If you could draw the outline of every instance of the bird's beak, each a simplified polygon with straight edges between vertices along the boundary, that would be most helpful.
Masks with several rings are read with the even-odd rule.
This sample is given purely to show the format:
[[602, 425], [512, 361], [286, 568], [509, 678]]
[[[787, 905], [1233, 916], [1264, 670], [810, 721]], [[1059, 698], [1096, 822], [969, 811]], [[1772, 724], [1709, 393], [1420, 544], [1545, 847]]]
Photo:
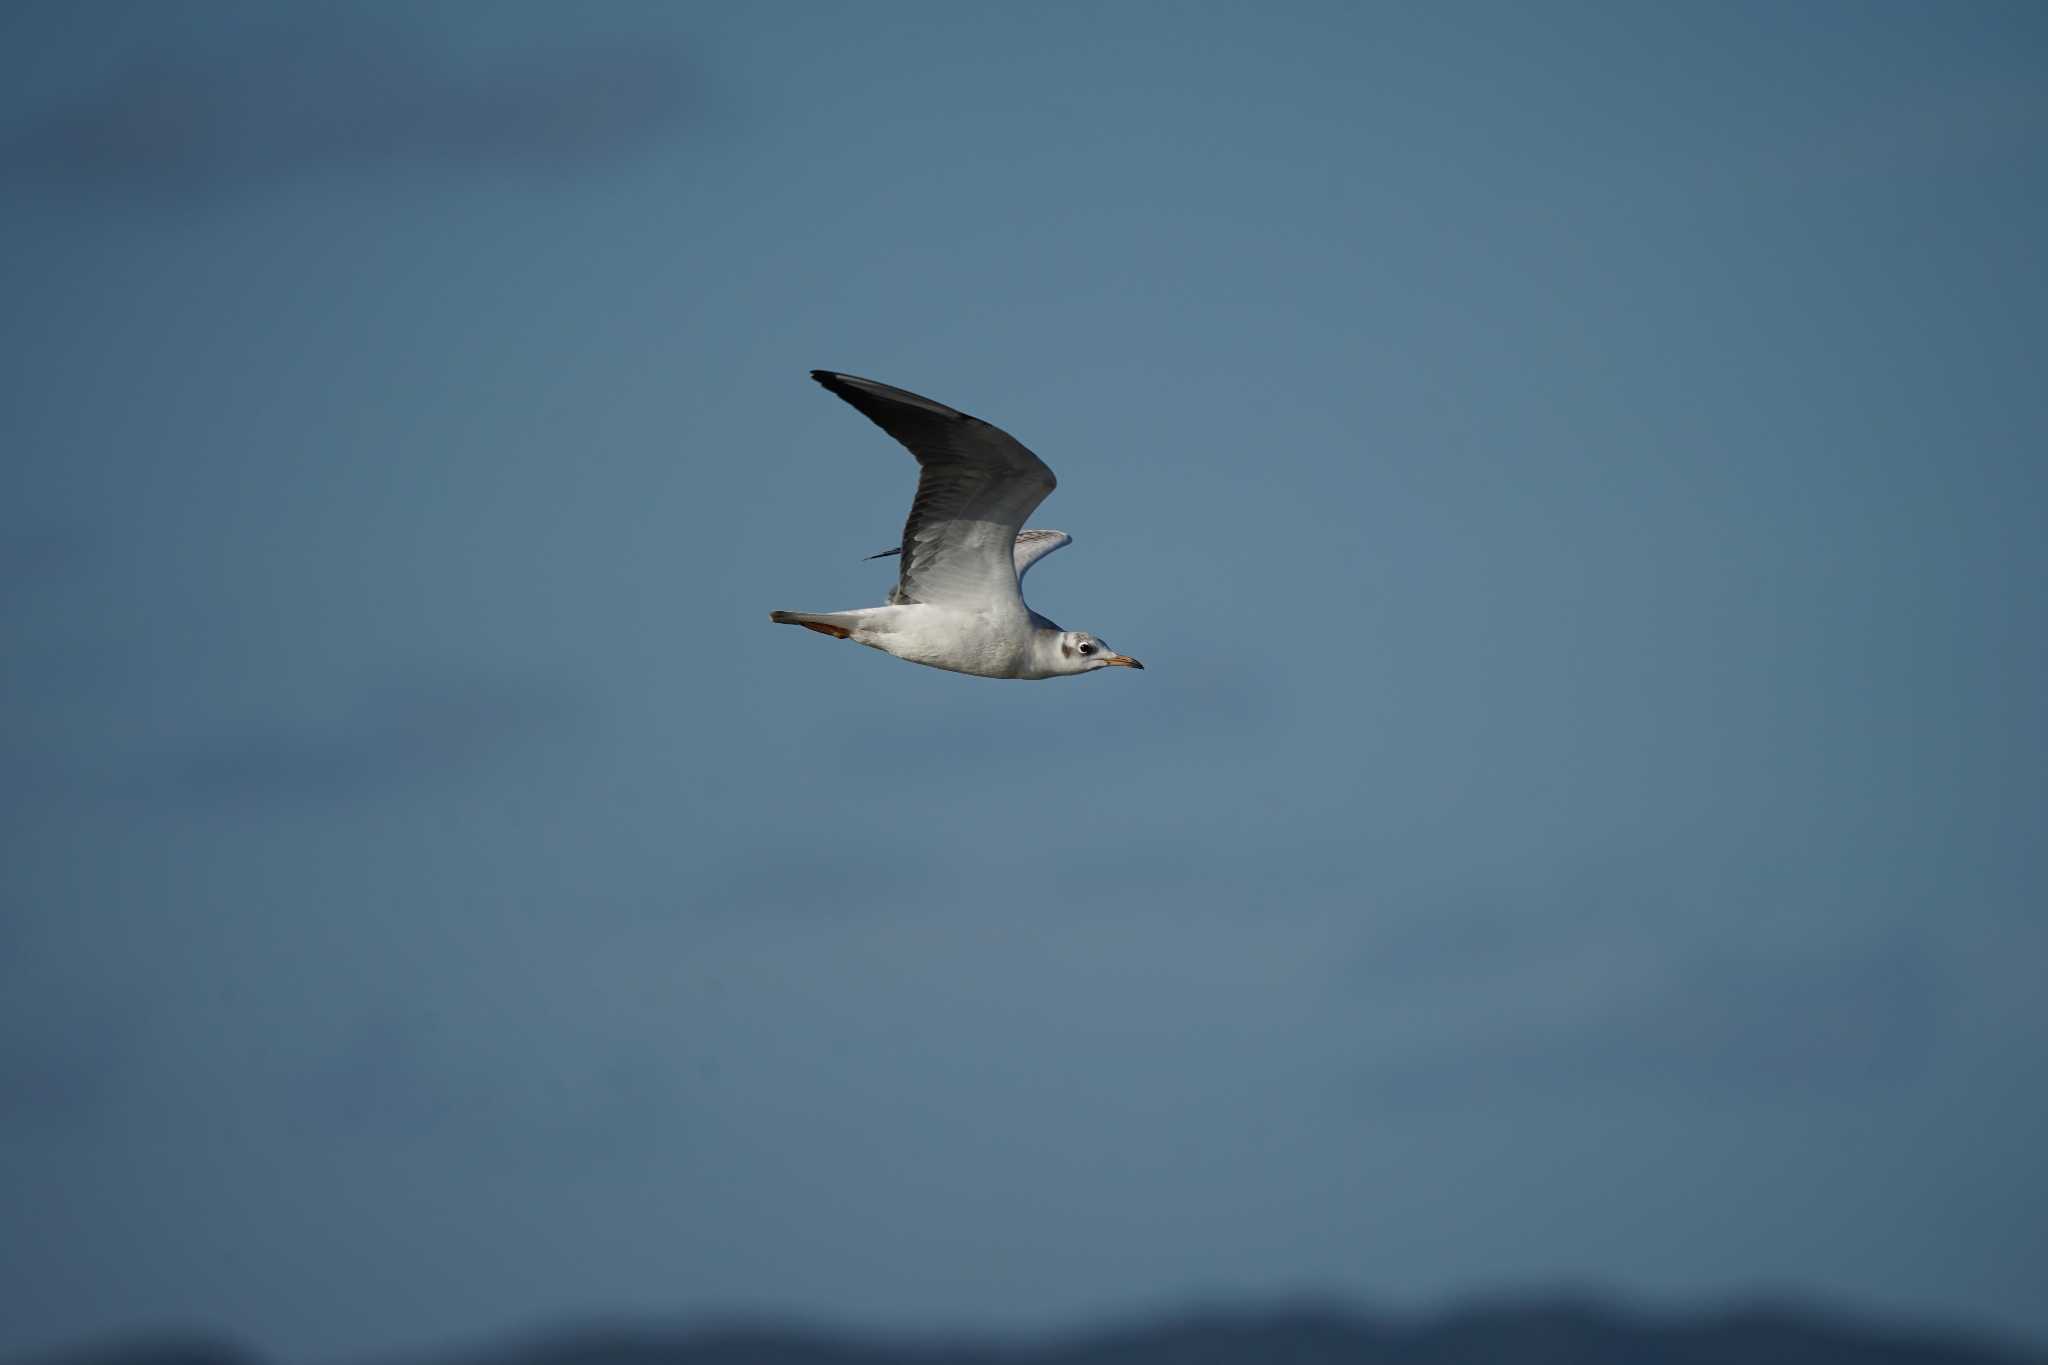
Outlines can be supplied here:
[[1106, 665], [1115, 666], [1121, 666], [1139, 670], [1143, 670], [1144, 666], [1141, 662], [1128, 656], [1118, 655], [1110, 655], [1104, 661]]

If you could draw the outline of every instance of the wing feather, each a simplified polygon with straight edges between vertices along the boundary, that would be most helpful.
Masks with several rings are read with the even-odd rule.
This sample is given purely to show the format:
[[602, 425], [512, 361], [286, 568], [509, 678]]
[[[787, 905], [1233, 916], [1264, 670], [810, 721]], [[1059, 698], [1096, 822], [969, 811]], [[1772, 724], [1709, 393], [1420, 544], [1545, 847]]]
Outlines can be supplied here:
[[1036, 563], [1050, 554], [1072, 543], [1072, 536], [1062, 531], [1047, 529], [1025, 529], [1018, 534], [1014, 547], [1015, 568], [1020, 582], [1025, 573]]
[[[1019, 532], [1014, 542], [1013, 555], [1015, 569], [1020, 582], [1026, 572], [1036, 563], [1055, 551], [1073, 543], [1072, 536], [1062, 531], [1048, 529], [1028, 528]], [[866, 557], [870, 560], [901, 555], [901, 546], [890, 548]]]

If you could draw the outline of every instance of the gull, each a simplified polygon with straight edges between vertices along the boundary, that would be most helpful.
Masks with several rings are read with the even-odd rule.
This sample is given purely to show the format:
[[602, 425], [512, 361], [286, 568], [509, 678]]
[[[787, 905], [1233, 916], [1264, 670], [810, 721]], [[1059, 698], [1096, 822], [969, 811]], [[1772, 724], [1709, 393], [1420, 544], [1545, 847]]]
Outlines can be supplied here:
[[982, 677], [1036, 680], [1091, 672], [1108, 667], [1144, 668], [1088, 632], [1066, 631], [1024, 604], [1021, 577], [1035, 562], [1072, 542], [1061, 530], [1023, 529], [1023, 523], [1056, 486], [1054, 474], [1035, 454], [999, 428], [935, 401], [879, 382], [816, 369], [811, 378], [858, 410], [912, 453], [922, 469], [900, 546], [869, 558], [901, 554], [900, 579], [883, 606], [825, 613], [773, 611], [771, 620], [866, 645], [910, 662]]

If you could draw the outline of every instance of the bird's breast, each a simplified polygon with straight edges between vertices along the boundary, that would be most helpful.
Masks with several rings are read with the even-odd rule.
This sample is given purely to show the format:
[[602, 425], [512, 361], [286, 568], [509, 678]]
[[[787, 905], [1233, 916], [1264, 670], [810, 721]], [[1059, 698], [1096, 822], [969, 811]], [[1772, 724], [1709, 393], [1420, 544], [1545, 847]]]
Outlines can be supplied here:
[[953, 671], [989, 677], [1024, 677], [1030, 660], [1030, 630], [1028, 621], [1010, 621], [993, 614], [922, 604], [918, 609], [908, 609], [896, 629], [871, 641], [878, 647], [901, 659]]

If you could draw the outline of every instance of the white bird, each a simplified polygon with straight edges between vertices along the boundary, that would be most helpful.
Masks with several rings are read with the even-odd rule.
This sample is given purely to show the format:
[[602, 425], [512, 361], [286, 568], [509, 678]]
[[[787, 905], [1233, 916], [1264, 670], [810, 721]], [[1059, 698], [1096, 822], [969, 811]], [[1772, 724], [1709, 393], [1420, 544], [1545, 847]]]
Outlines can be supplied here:
[[919, 395], [863, 378], [814, 369], [811, 377], [869, 418], [911, 452], [922, 469], [900, 547], [873, 557], [902, 554], [900, 579], [884, 606], [829, 613], [774, 611], [770, 619], [869, 646], [907, 661], [977, 676], [1034, 680], [1089, 672], [1112, 666], [1143, 669], [1139, 661], [1113, 651], [1095, 634], [1062, 629], [1024, 604], [1019, 581], [1030, 566], [1073, 539], [1059, 530], [1022, 529], [1025, 520], [1057, 485], [1053, 473], [1036, 455], [999, 428]]

